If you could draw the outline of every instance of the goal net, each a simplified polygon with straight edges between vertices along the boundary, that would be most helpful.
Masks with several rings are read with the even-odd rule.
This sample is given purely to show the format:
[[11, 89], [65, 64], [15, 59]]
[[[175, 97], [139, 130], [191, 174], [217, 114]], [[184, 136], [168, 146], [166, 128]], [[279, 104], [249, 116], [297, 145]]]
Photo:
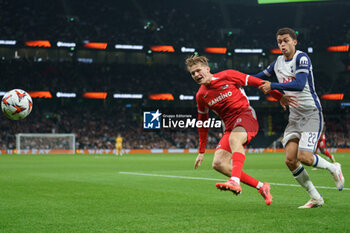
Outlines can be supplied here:
[[27, 154], [48, 153], [75, 153], [75, 134], [45, 134], [25, 133], [16, 134], [16, 145], [17, 153], [19, 154], [23, 153]]

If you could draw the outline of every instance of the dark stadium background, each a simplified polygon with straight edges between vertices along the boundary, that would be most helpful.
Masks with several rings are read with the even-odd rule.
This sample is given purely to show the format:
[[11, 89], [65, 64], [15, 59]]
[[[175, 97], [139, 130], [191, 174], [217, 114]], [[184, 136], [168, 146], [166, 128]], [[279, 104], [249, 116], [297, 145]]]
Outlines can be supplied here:
[[[78, 149], [101, 149], [114, 148], [114, 141], [118, 132], [124, 137], [124, 147], [129, 149], [180, 148], [194, 148], [198, 146], [196, 130], [165, 130], [146, 132], [142, 129], [142, 109], [163, 109], [174, 111], [179, 108], [185, 108], [195, 115], [196, 107], [195, 100], [179, 101], [179, 95], [195, 95], [198, 87], [184, 68], [184, 58], [194, 53], [181, 53], [181, 47], [194, 48], [197, 53], [209, 57], [212, 72], [232, 68], [250, 74], [258, 73], [268, 66], [278, 55], [270, 50], [276, 48], [275, 33], [278, 28], [287, 26], [295, 29], [298, 33], [299, 44], [297, 48], [307, 52], [313, 49], [309, 55], [313, 63], [317, 94], [321, 97], [326, 94], [344, 93], [343, 100], [322, 100], [327, 130], [327, 147], [350, 148], [350, 116], [349, 112], [350, 68], [349, 44], [350, 40], [350, 1], [336, 1], [278, 4], [257, 4], [257, 0], [219, 1], [200, 0], [184, 1], [157, 0], [147, 1], [138, 0], [126, 1], [72, 1], [64, 0], [46, 1], [2, 0], [0, 11], [0, 91], [4, 92], [16, 88], [28, 91], [49, 91], [53, 98], [35, 98], [33, 111], [26, 119], [16, 122], [8, 120], [4, 115], [0, 115], [0, 149], [15, 149], [15, 133], [76, 133]], [[269, 102], [257, 88], [247, 87], [246, 91], [249, 96], [260, 96], [260, 101], [250, 101], [257, 112], [260, 126], [259, 134], [249, 146], [254, 148], [267, 147], [281, 136], [287, 121], [287, 113], [283, 111], [277, 102]], [[143, 99], [113, 99], [113, 93], [143, 94]], [[106, 99], [86, 99], [81, 96], [86, 92], [107, 92]], [[174, 100], [149, 100], [149, 94], [168, 93], [173, 94]], [[215, 148], [219, 138], [220, 130], [212, 130], [207, 148]], [[228, 48], [224, 54], [205, 53], [207, 46]], [[175, 52], [157, 52], [151, 47], [158, 45], [173, 46]], [[128, 45], [143, 45], [143, 50], [116, 49], [115, 44]], [[51, 47], [29, 46], [27, 41], [47, 40]], [[85, 47], [87, 42], [108, 43], [105, 49]], [[234, 53], [237, 48], [252, 49], [262, 49], [261, 53]], [[57, 98], [56, 92], [76, 93], [77, 98]], [[326, 50], [331, 46], [348, 45], [343, 52], [333, 52]], [[58, 42], [76, 43], [76, 46], [58, 47]], [[14, 45], [6, 44], [6, 41], [17, 41]]]

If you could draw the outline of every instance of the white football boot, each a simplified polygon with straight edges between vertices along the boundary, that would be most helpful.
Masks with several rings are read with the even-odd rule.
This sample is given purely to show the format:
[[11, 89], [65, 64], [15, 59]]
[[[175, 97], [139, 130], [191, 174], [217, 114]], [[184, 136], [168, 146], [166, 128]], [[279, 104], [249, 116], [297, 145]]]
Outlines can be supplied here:
[[322, 195], [319, 199], [315, 199], [311, 198], [305, 205], [297, 207], [301, 209], [310, 208], [322, 207], [324, 203], [324, 201], [322, 197]]
[[345, 179], [342, 173], [341, 166], [338, 162], [334, 163], [335, 167], [336, 167], [336, 169], [332, 174], [334, 180], [337, 188], [340, 191], [342, 191], [344, 187]]

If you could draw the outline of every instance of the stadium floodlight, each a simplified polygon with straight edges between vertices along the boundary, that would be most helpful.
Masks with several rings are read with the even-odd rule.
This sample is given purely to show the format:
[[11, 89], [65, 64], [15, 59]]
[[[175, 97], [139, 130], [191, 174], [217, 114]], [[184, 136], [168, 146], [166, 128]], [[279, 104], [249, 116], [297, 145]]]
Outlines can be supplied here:
[[221, 47], [209, 47], [207, 48], [206, 49], [205, 47], [204, 52], [209, 53], [222, 54], [226, 54], [227, 50], [227, 48]]
[[141, 45], [128, 45], [120, 44], [116, 44], [115, 47], [115, 49], [119, 49], [132, 50], [143, 50], [143, 47], [145, 46]]
[[117, 94], [113, 94], [113, 98], [126, 99], [141, 99], [143, 98], [143, 94], [123, 94], [115, 93]]
[[313, 53], [313, 48], [312, 47], [308, 47], [307, 51], [308, 49], [308, 53]]
[[175, 50], [173, 46], [165, 45], [156, 45], [154, 46], [150, 46], [150, 49], [155, 52], [171, 52], [171, 53], [175, 52]]
[[16, 148], [18, 154], [25, 153], [31, 153], [35, 154], [40, 153], [75, 153], [75, 148], [76, 134], [52, 134], [44, 133], [46, 134], [26, 133], [16, 134]]
[[273, 54], [282, 54], [281, 50], [278, 48], [272, 48], [274, 49], [270, 49], [270, 53]]
[[72, 42], [66, 42], [58, 41], [57, 43], [57, 47], [76, 47], [76, 43]]
[[190, 52], [191, 53], [195, 52], [195, 48], [191, 48], [181, 47], [181, 52], [184, 53]]
[[233, 52], [238, 53], [262, 53], [263, 51], [263, 49], [250, 49], [238, 48], [233, 50], [235, 51]]
[[16, 45], [16, 40], [0, 40], [0, 45]]
[[83, 98], [94, 99], [106, 99], [108, 94], [106, 93], [108, 92], [86, 92], [85, 93], [84, 92], [82, 96]]
[[180, 100], [193, 100], [194, 98], [194, 96], [190, 95], [182, 95], [182, 93], [179, 97]]
[[56, 95], [57, 98], [76, 98], [76, 93], [71, 93], [57, 92]]
[[248, 100], [256, 100], [256, 101], [260, 100], [260, 96], [248, 96]]
[[105, 50], [107, 48], [108, 44], [109, 43], [99, 42], [87, 42], [89, 43], [85, 43], [84, 46], [84, 47], [94, 49], [100, 49]]
[[78, 62], [90, 64], [93, 63], [93, 58], [78, 58], [77, 60]]
[[47, 91], [31, 91], [33, 92], [29, 92], [29, 95], [33, 98], [52, 98], [52, 96], [51, 92]]
[[350, 47], [349, 45], [342, 45], [338, 46], [329, 46], [327, 49], [327, 51], [332, 52], [348, 52]]
[[350, 107], [350, 102], [343, 102], [342, 104], [341, 102], [341, 107]]
[[344, 96], [344, 94], [342, 93], [336, 93], [334, 94], [323, 94], [321, 97], [321, 99], [328, 100], [343, 100]]
[[26, 41], [24, 42], [26, 46], [33, 47], [51, 47], [51, 43], [49, 41], [45, 40], [36, 40], [34, 41]]
[[150, 100], [165, 100], [172, 101], [174, 100], [174, 96], [170, 93], [160, 93], [158, 94], [150, 94], [149, 97]]

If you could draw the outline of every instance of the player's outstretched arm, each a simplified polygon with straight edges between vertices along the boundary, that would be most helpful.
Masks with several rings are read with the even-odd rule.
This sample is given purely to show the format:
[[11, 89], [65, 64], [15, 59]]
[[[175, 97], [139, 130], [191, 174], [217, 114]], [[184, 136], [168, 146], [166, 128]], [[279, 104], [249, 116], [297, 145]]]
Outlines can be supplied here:
[[[257, 78], [253, 76], [247, 75], [246, 80], [246, 85], [250, 86], [254, 86], [259, 88], [260, 90], [260, 86], [264, 83], [262, 82], [269, 82], [264, 80]], [[266, 94], [268, 93], [273, 97], [278, 100], [280, 100], [281, 99], [283, 95], [280, 91], [274, 90], [268, 92], [264, 94]]]
[[272, 89], [271, 88], [271, 82], [265, 80], [261, 81], [262, 85], [260, 86], [259, 87], [260, 90], [265, 94], [269, 93]]
[[259, 73], [252, 75], [252, 76], [262, 79], [266, 79], [270, 77], [263, 72], [259, 72]]
[[271, 88], [271, 82], [254, 77], [250, 76], [250, 80], [247, 84], [251, 83], [255, 86], [258, 85], [258, 88], [264, 92], [264, 94], [268, 94], [268, 92], [271, 96], [280, 101], [280, 103], [283, 109], [286, 110], [286, 106], [289, 105], [296, 108], [298, 106], [298, 102], [296, 96], [289, 95], [285, 95], [280, 92], [281, 91], [273, 90]]
[[274, 73], [275, 75], [274, 68], [276, 61], [275, 61], [271, 64], [264, 70], [263, 71], [253, 75], [252, 76], [262, 79], [266, 79], [270, 78]]
[[[250, 86], [259, 87], [260, 90], [260, 86], [266, 81], [259, 78], [249, 75], [245, 74], [235, 70], [227, 70], [226, 72], [229, 80], [233, 81], [238, 84], [242, 86]], [[276, 90], [274, 90], [269, 93], [269, 94], [273, 97], [278, 100], [280, 100], [283, 95], [282, 93]]]
[[304, 88], [306, 83], [307, 77], [307, 73], [297, 73], [294, 81], [286, 83], [280, 83], [270, 82], [265, 80], [261, 81], [262, 85], [258, 88], [266, 94], [270, 92], [271, 90], [275, 90], [284, 91], [282, 90], [291, 91], [302, 91]]
[[202, 162], [204, 158], [204, 153], [199, 153], [195, 161], [194, 169], [197, 169], [200, 165], [201, 167]]
[[296, 96], [287, 95], [283, 95], [280, 100], [280, 103], [283, 109], [286, 110], [286, 106], [288, 105], [294, 107], [294, 108], [298, 107], [298, 102]]

